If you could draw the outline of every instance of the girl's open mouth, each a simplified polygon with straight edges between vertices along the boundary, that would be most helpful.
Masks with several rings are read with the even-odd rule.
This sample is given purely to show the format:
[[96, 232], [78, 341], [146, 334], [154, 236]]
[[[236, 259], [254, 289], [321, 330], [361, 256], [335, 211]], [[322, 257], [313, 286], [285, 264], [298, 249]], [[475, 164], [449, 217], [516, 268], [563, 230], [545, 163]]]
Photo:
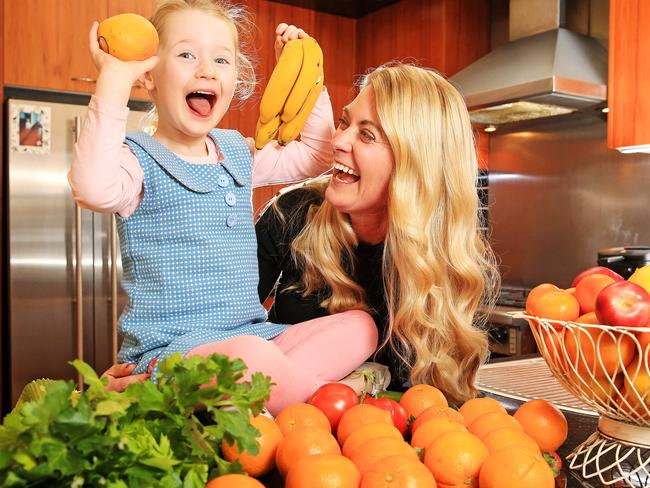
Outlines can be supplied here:
[[186, 97], [186, 102], [193, 113], [201, 117], [205, 117], [209, 116], [216, 101], [216, 96], [214, 92], [208, 91], [195, 91], [190, 93]]

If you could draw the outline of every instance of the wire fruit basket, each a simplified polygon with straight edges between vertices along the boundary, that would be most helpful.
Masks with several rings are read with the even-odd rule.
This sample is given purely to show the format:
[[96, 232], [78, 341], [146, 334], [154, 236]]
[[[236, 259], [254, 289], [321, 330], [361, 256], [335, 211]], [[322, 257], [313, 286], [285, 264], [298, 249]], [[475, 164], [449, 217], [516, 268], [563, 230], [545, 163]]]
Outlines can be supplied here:
[[582, 478], [598, 480], [604, 486], [650, 487], [650, 328], [631, 328], [551, 320], [535, 317], [518, 312], [515, 317], [527, 319], [539, 349], [553, 374], [567, 390], [597, 411], [599, 415], [598, 430], [572, 451], [567, 458], [569, 468], [580, 471]]

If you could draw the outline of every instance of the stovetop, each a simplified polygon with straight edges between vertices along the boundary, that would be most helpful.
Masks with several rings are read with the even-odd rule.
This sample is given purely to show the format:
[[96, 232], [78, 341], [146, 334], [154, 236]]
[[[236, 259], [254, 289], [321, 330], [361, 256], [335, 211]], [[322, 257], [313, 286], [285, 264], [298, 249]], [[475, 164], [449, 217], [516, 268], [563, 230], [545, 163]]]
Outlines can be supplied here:
[[525, 287], [507, 286], [502, 286], [498, 297], [496, 301], [496, 305], [504, 307], [510, 307], [521, 310], [525, 309], [525, 305], [528, 294], [530, 292], [530, 288]]

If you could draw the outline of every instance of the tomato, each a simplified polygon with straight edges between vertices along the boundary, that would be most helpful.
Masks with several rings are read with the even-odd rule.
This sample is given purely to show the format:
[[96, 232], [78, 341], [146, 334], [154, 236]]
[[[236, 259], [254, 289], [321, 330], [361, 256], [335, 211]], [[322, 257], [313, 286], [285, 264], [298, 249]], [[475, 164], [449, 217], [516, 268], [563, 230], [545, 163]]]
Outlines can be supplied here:
[[404, 435], [408, 425], [408, 418], [405, 410], [399, 403], [392, 399], [387, 397], [377, 398], [367, 395], [365, 396], [364, 402], [372, 405], [384, 410], [388, 411], [391, 415], [394, 426]]
[[328, 417], [333, 431], [336, 431], [340, 419], [343, 413], [351, 407], [359, 403], [359, 398], [356, 392], [350, 386], [339, 383], [328, 383], [323, 385], [314, 392], [307, 402], [308, 403], [317, 407]]

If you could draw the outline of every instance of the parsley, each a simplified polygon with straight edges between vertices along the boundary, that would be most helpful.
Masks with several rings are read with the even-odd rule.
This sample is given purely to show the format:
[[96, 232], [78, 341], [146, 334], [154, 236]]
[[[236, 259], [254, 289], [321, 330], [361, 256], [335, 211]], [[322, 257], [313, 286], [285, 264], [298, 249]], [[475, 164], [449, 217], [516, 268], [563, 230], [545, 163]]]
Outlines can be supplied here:
[[[106, 379], [100, 379], [94, 370], [84, 362], [76, 360], [71, 363], [83, 376], [88, 388], [81, 394], [76, 394], [74, 381], [49, 381], [42, 399], [21, 403], [5, 417], [0, 428], [0, 487], [100, 487], [115, 488], [164, 487], [203, 488], [208, 479], [229, 472], [241, 472], [239, 464], [228, 462], [220, 456], [219, 447], [222, 439], [232, 442], [236, 440], [240, 448], [254, 454], [259, 450], [255, 437], [260, 433], [248, 422], [249, 414], [258, 415], [269, 395], [271, 379], [256, 372], [249, 381], [240, 381], [245, 371], [244, 362], [216, 354], [207, 357], [195, 356], [186, 359], [176, 354], [159, 363], [158, 383], [149, 381], [131, 385], [122, 393], [105, 391]], [[207, 410], [216, 422], [212, 425], [203, 425], [194, 414], [196, 405]]]

